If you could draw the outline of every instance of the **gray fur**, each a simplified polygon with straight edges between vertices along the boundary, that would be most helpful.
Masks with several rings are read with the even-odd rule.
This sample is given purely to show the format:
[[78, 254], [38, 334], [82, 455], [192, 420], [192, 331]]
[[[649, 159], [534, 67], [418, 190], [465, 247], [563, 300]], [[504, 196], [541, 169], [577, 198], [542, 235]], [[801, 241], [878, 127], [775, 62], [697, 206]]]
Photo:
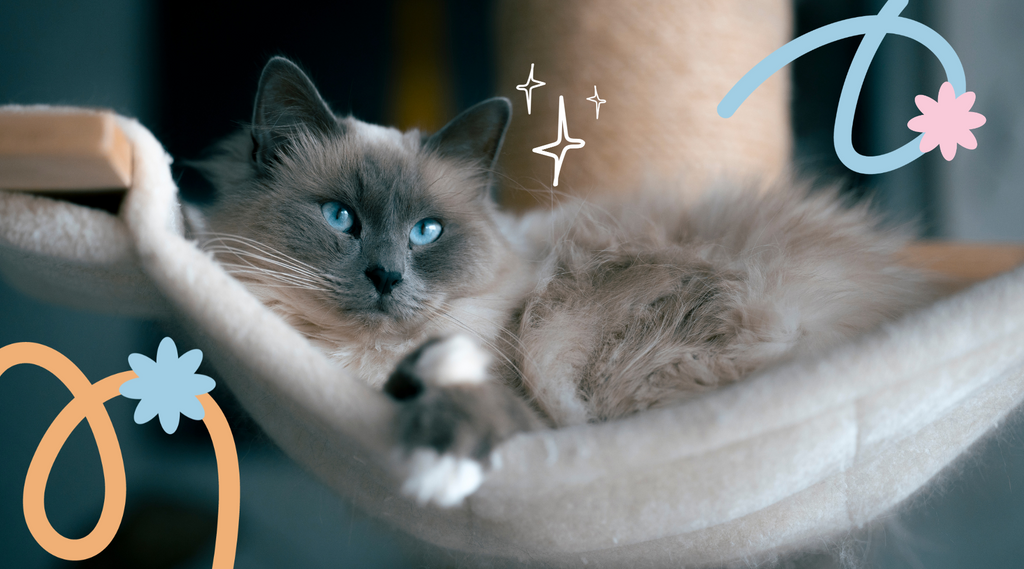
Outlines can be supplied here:
[[[509, 103], [499, 98], [479, 104], [432, 137], [331, 116], [313, 86], [294, 65], [275, 58], [263, 73], [252, 127], [224, 141], [214, 157], [199, 165], [219, 191], [217, 201], [202, 213], [210, 233], [199, 235], [201, 242], [269, 306], [335, 360], [375, 386], [382, 386], [405, 355], [430, 339], [467, 331], [496, 356], [493, 372], [502, 387], [421, 385], [391, 383], [406, 400], [402, 425], [407, 447], [432, 446], [478, 458], [500, 439], [543, 422], [555, 426], [607, 420], [666, 405], [736, 381], [781, 359], [832, 347], [929, 301], [933, 294], [925, 276], [900, 266], [895, 257], [905, 240], [898, 233], [882, 230], [865, 207], [844, 208], [835, 195], [782, 186], [762, 193], [723, 188], [687, 202], [665, 186], [599, 202], [566, 201], [555, 209], [514, 217], [499, 211], [489, 198], [491, 172], [509, 120]], [[332, 199], [351, 206], [362, 223], [358, 236], [336, 231], [325, 222], [319, 205]], [[441, 219], [445, 229], [436, 243], [413, 247], [407, 234], [423, 218]], [[364, 273], [374, 264], [402, 274], [402, 283], [381, 295]], [[536, 415], [522, 412], [526, 400]]]
[[282, 57], [273, 57], [262, 72], [254, 108], [251, 132], [253, 145], [252, 155], [257, 171], [264, 172], [271, 162], [275, 160], [290, 137], [305, 128], [324, 137], [339, 133], [339, 124], [311, 81], [295, 64]]
[[521, 398], [516, 396], [504, 383], [492, 381], [474, 384], [439, 385], [431, 370], [422, 370], [423, 354], [428, 350], [445, 350], [444, 341], [430, 339], [401, 362], [384, 386], [384, 391], [403, 404], [403, 412], [399, 414], [398, 434], [407, 450], [422, 447], [432, 448], [440, 454], [451, 453], [471, 458], [485, 464], [489, 463], [491, 451], [501, 441], [518, 432], [540, 428], [542, 423]]

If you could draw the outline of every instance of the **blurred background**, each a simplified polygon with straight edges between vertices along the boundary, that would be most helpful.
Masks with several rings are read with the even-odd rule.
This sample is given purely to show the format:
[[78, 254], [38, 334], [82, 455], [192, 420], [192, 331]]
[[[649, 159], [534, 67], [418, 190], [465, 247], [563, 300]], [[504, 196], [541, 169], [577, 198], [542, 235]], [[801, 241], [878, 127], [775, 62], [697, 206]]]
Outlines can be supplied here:
[[[285, 55], [302, 64], [335, 111], [373, 122], [435, 130], [460, 110], [509, 87], [495, 85], [494, 1], [406, 0], [318, 3], [247, 2], [242, 9], [196, 0], [60, 2], [56, 0], [5, 0], [0, 5], [0, 103], [44, 103], [106, 107], [136, 118], [153, 131], [177, 160], [198, 157], [210, 143], [248, 122], [259, 71], [270, 56]], [[1011, 0], [913, 0], [903, 14], [936, 29], [956, 48], [987, 124], [976, 131], [978, 151], [961, 150], [950, 164], [935, 151], [901, 170], [878, 176], [854, 175], [839, 163], [832, 146], [832, 127], [842, 82], [860, 38], [836, 42], [798, 60], [791, 71], [793, 160], [798, 170], [825, 182], [838, 183], [854, 196], [873, 199], [891, 220], [914, 223], [922, 237], [977, 241], [1024, 241], [1021, 147], [1024, 116], [1021, 105], [1024, 4]], [[216, 512], [216, 481], [212, 447], [201, 427], [185, 423], [175, 436], [165, 436], [154, 423], [134, 427], [132, 402], [118, 398], [108, 404], [123, 449], [128, 481], [127, 515], [117, 539], [100, 558], [77, 564], [56, 561], [35, 543], [25, 525], [20, 504], [24, 473], [43, 432], [70, 397], [62, 385], [45, 372], [21, 366], [0, 379], [0, 567], [209, 567]], [[286, 459], [221, 389], [212, 393], [232, 420], [241, 462], [243, 500], [237, 567], [404, 567], [419, 564], [427, 548], [381, 526], [351, 508]], [[1019, 567], [1024, 555], [1024, 428], [1018, 420], [989, 441], [908, 508], [853, 541], [850, 549], [866, 566], [892, 568]], [[154, 355], [160, 338], [174, 331], [158, 323], [67, 310], [32, 300], [0, 283], [0, 346], [21, 341], [41, 342], [67, 355], [93, 381], [127, 369], [128, 353]], [[912, 99], [922, 92], [934, 98], [943, 79], [933, 56], [912, 41], [889, 37], [873, 62], [855, 120], [854, 146], [864, 154], [883, 154], [913, 138], [905, 124], [918, 113]], [[101, 465], [88, 429], [81, 424], [60, 454], [47, 488], [47, 512], [55, 528], [70, 537], [83, 536], [94, 526], [102, 501]], [[793, 20], [796, 35], [841, 19], [879, 12], [883, 0], [795, 0]], [[186, 169], [176, 168], [183, 194], [198, 201], [208, 197], [204, 183]], [[175, 336], [181, 352], [194, 347]], [[612, 102], [613, 85], [600, 94]]]

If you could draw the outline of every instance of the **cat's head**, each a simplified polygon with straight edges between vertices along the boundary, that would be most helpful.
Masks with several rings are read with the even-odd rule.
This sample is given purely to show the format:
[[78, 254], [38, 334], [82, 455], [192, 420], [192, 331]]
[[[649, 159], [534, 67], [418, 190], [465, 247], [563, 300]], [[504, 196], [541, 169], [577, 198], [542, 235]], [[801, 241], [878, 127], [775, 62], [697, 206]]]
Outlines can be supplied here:
[[369, 326], [411, 325], [444, 311], [447, 303], [491, 286], [507, 246], [496, 227], [490, 195], [492, 172], [512, 111], [507, 99], [489, 99], [460, 114], [440, 131], [428, 137], [415, 130], [404, 132], [334, 115], [306, 75], [290, 61], [277, 57], [270, 60], [260, 79], [251, 126], [223, 142], [212, 157], [196, 164], [217, 189], [213, 203], [202, 208], [203, 227], [197, 237], [233, 273], [260, 291], [264, 300], [307, 304], [311, 309]]

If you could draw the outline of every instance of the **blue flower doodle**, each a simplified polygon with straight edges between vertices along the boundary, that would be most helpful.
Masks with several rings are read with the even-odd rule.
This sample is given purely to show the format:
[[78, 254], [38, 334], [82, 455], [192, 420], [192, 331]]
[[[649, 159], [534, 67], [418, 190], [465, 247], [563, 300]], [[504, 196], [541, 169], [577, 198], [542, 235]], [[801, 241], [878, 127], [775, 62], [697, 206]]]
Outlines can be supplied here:
[[[31, 364], [49, 371], [67, 387], [73, 396], [47, 429], [35, 451], [25, 477], [23, 504], [26, 526], [39, 545], [56, 557], [71, 561], [89, 559], [103, 551], [113, 540], [124, 515], [127, 487], [123, 459], [115, 430], [103, 404], [120, 394], [142, 400], [136, 410], [136, 422], [142, 424], [159, 413], [162, 425], [169, 434], [177, 428], [180, 413], [203, 422], [209, 431], [218, 470], [218, 516], [212, 569], [232, 569], [236, 555], [240, 501], [240, 477], [237, 453], [230, 427], [221, 409], [208, 393], [216, 385], [212, 379], [195, 373], [203, 356], [197, 349], [178, 357], [174, 342], [165, 337], [158, 348], [157, 363], [136, 353], [128, 358], [134, 371], [119, 372], [93, 383], [68, 359], [52, 348], [27, 341], [0, 347], [0, 377], [14, 365]], [[47, 482], [55, 462], [68, 438], [84, 420], [93, 434], [103, 471], [103, 501], [99, 519], [91, 531], [83, 537], [67, 538], [52, 527], [47, 517], [45, 499]]]
[[777, 50], [756, 65], [731, 89], [718, 106], [718, 115], [728, 119], [755, 89], [776, 72], [804, 54], [835, 41], [859, 35], [864, 36], [848, 71], [840, 97], [834, 131], [834, 144], [838, 157], [851, 170], [865, 174], [878, 174], [898, 169], [922, 156], [921, 135], [898, 149], [879, 156], [865, 156], [858, 153], [852, 146], [852, 130], [856, 106], [868, 69], [882, 41], [887, 34], [901, 35], [919, 43], [934, 54], [942, 65], [948, 80], [958, 96], [966, 92], [966, 79], [962, 63], [949, 43], [932, 29], [918, 22], [900, 17], [900, 13], [906, 8], [909, 0], [889, 0], [877, 15], [853, 18], [828, 25], [798, 37]]
[[203, 420], [205, 411], [197, 396], [211, 391], [215, 386], [215, 381], [210, 377], [195, 373], [202, 360], [202, 351], [194, 349], [178, 357], [176, 346], [171, 338], [165, 337], [159, 345], [155, 362], [146, 356], [135, 353], [128, 356], [129, 365], [138, 377], [121, 384], [119, 393], [127, 398], [140, 400], [133, 417], [137, 424], [144, 424], [159, 414], [160, 424], [167, 434], [175, 433], [179, 423], [179, 414], [194, 420]]

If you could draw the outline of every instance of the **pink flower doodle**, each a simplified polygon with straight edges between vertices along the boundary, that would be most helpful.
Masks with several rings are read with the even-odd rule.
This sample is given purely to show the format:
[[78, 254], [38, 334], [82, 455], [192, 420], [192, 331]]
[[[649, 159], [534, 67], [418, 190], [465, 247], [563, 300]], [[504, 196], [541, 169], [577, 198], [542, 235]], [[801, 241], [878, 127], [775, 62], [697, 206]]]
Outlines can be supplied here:
[[956, 98], [952, 84], [945, 82], [939, 89], [938, 102], [924, 95], [918, 95], [915, 100], [917, 106], [923, 114], [910, 120], [907, 125], [912, 131], [924, 133], [919, 147], [923, 153], [933, 150], [936, 146], [940, 146], [942, 155], [947, 161], [951, 161], [955, 156], [958, 144], [970, 150], [977, 148], [977, 139], [970, 131], [985, 124], [987, 119], [979, 113], [970, 111], [976, 99], [975, 92], [966, 92]]

